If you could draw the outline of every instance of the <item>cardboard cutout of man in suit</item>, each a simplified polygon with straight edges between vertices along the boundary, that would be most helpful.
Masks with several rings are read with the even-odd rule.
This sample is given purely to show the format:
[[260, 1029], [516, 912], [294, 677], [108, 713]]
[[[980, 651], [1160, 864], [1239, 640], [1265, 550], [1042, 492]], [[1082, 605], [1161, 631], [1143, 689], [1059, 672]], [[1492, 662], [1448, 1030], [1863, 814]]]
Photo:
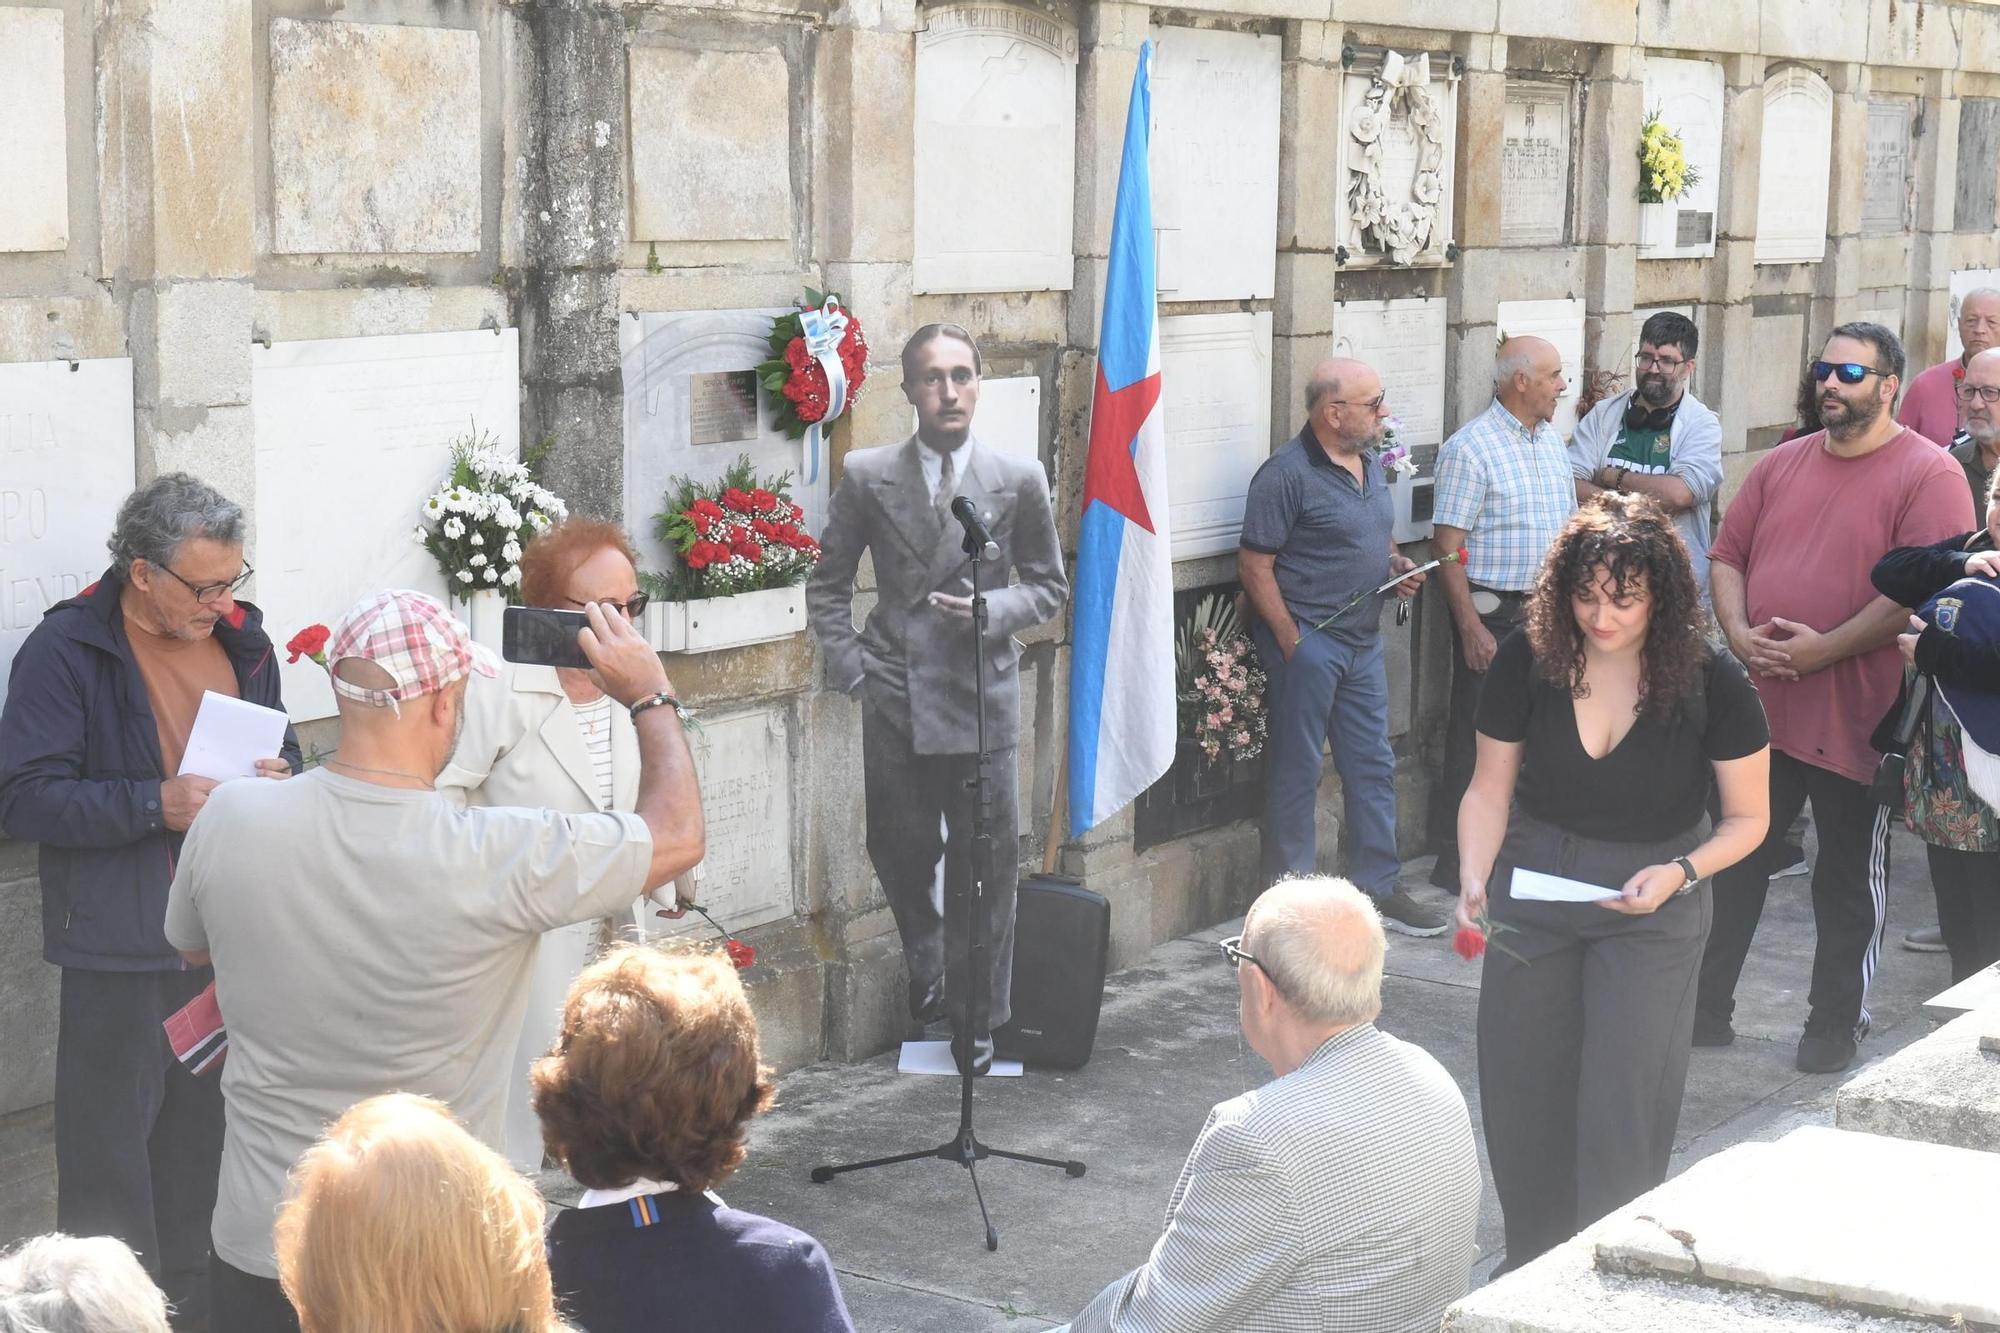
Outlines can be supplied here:
[[[974, 438], [971, 428], [980, 388], [980, 359], [971, 334], [954, 324], [930, 324], [916, 331], [903, 351], [903, 390], [918, 414], [917, 433], [900, 445], [850, 452], [821, 539], [823, 554], [806, 589], [810, 617], [826, 658], [828, 683], [862, 700], [863, 750], [868, 852], [897, 922], [909, 971], [910, 1014], [921, 1023], [951, 1017], [955, 1034], [966, 1031], [971, 991], [965, 970], [977, 725], [970, 564], [950, 501], [962, 494], [974, 503], [1000, 554], [981, 571], [987, 605], [985, 705], [992, 856], [985, 892], [990, 981], [987, 1025], [972, 1035], [975, 1066], [990, 1062], [990, 1029], [1009, 1019], [1018, 852], [1016, 752], [1019, 726], [1018, 645], [1013, 636], [1056, 615], [1068, 592], [1046, 478], [1037, 463], [996, 452]], [[858, 632], [853, 622], [854, 578], [864, 550], [872, 556], [878, 598]], [[942, 860], [944, 912], [934, 897]]]

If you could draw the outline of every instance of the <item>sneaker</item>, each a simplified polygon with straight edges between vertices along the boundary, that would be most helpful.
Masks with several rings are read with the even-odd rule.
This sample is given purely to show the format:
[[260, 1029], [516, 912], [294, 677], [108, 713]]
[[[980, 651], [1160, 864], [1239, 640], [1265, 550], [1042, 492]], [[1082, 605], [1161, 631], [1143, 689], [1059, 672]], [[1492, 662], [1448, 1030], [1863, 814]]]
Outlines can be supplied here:
[[1442, 911], [1420, 902], [1404, 888], [1398, 886], [1390, 895], [1376, 898], [1375, 904], [1387, 929], [1415, 937], [1430, 937], [1442, 934], [1448, 927], [1451, 919]]
[[1718, 1019], [1697, 1013], [1692, 1036], [1692, 1045], [1696, 1047], [1724, 1047], [1732, 1044], [1736, 1035], [1730, 1022], [1727, 1018]]
[[1948, 950], [1942, 939], [1940, 927], [1933, 926], [1911, 930], [1904, 935], [1902, 945], [1907, 950], [1923, 953], [1942, 953]]
[[1810, 873], [1811, 867], [1801, 847], [1786, 845], [1780, 854], [1781, 866], [1771, 872], [1770, 879], [1776, 879], [1806, 875]]
[[1850, 1033], [1836, 1032], [1818, 1032], [1808, 1029], [1801, 1038], [1797, 1048], [1795, 1064], [1800, 1072], [1815, 1074], [1835, 1073], [1846, 1069], [1853, 1061], [1857, 1052], [1857, 1042]]

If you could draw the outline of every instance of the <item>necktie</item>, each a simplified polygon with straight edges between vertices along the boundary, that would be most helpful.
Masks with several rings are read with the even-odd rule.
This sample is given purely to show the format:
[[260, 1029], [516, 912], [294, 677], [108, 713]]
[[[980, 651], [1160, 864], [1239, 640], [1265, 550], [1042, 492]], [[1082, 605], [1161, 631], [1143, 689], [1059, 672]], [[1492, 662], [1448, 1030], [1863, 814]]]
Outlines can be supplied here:
[[946, 526], [950, 517], [950, 506], [955, 486], [954, 453], [946, 452], [940, 454], [941, 466], [937, 488], [933, 496], [933, 506], [941, 527]]

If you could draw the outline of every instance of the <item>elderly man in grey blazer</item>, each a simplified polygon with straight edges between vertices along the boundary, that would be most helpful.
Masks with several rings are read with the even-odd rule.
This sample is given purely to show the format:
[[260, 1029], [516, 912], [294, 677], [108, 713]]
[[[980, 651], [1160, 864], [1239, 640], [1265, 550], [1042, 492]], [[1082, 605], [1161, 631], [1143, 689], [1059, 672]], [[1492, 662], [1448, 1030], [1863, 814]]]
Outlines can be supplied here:
[[[986, 448], [970, 431], [980, 388], [980, 358], [971, 334], [954, 324], [931, 324], [917, 330], [903, 350], [903, 390], [918, 414], [917, 433], [900, 445], [849, 453], [821, 536], [822, 556], [806, 589], [809, 614], [826, 660], [827, 683], [861, 699], [868, 852], [898, 925], [908, 969], [911, 1016], [921, 1023], [949, 1016], [979, 1070], [991, 1061], [990, 1030], [1009, 1019], [1019, 832], [1015, 778], [1019, 715], [1017, 634], [1058, 614], [1068, 591], [1046, 479], [1039, 464]], [[978, 754], [970, 564], [951, 501], [970, 498], [999, 552], [980, 575], [987, 605], [985, 709], [993, 864], [985, 877], [989, 989], [985, 1026], [971, 1032], [966, 957], [973, 803], [969, 787]], [[859, 631], [854, 624], [855, 576], [864, 551], [871, 555], [877, 596]], [[943, 912], [937, 896], [941, 864]]]
[[1245, 920], [1245, 934], [1220, 942], [1236, 971], [1241, 1025], [1248, 1043], [1279, 1075], [1271, 1083], [1213, 1107], [1168, 1204], [1165, 1231], [1145, 1263], [1104, 1290], [1068, 1328], [1080, 1333], [1435, 1333], [1446, 1307], [1466, 1291], [1482, 1184], [1467, 1107], [1451, 1077], [1428, 1053], [1376, 1029], [1385, 946], [1380, 918], [1369, 898], [1343, 879], [1301, 878], [1281, 881], [1259, 897]]

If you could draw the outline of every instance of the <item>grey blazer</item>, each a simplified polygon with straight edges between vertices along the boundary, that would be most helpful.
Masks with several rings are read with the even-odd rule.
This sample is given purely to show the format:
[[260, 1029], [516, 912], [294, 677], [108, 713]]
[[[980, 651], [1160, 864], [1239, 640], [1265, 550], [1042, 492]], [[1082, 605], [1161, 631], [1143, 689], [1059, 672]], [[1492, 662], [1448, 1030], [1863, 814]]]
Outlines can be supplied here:
[[1466, 1292], [1481, 1194], [1481, 1178], [1466, 1105], [1451, 1078], [1428, 1053], [1365, 1024], [1333, 1036], [1296, 1071], [1213, 1108], [1169, 1201], [1165, 1231], [1145, 1264], [1103, 1290], [1068, 1328], [1081, 1333], [1436, 1333], [1446, 1307]]
[[[928, 491], [914, 436], [901, 444], [850, 452], [820, 540], [823, 554], [806, 588], [809, 614], [826, 660], [829, 685], [855, 694], [906, 731], [919, 754], [962, 754], [976, 751], [972, 644], [970, 622], [929, 605], [930, 593], [970, 594], [970, 559], [960, 550], [964, 532], [954, 519], [940, 522]], [[989, 745], [998, 748], [1016, 744], [1019, 724], [1018, 645], [1011, 636], [1058, 614], [1068, 590], [1046, 479], [1039, 465], [987, 449], [969, 438], [954, 490], [974, 500], [1000, 552], [981, 572], [988, 606], [986, 702]], [[877, 598], [858, 632], [853, 622], [854, 580], [864, 550], [872, 556]]]

